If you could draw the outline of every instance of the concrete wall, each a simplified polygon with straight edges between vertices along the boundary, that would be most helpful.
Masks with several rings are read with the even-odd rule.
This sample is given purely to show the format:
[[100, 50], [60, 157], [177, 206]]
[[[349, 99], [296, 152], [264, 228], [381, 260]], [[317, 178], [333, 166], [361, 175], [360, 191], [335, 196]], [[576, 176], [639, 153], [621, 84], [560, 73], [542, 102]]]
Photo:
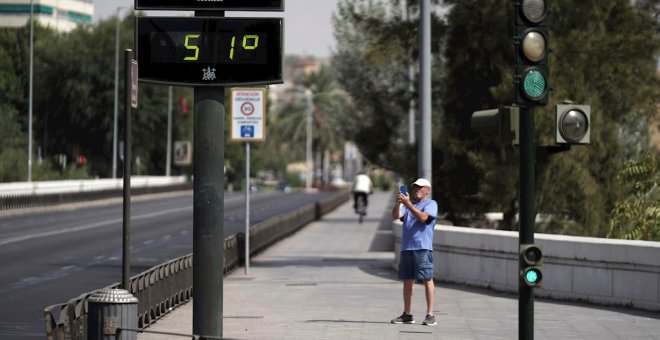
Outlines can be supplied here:
[[[660, 242], [631, 241], [543, 234], [535, 234], [535, 243], [541, 245], [543, 252], [543, 287], [535, 289], [535, 295], [560, 300], [581, 301], [605, 305], [627, 306], [645, 310], [660, 311]], [[492, 230], [447, 226], [436, 226], [434, 241], [435, 278], [440, 281], [490, 288], [497, 290], [518, 292], [518, 232]], [[401, 222], [395, 221], [393, 225], [396, 258], [394, 266], [398, 268], [398, 253], [400, 248]]]
[[[40, 195], [58, 193], [68, 193], [92, 191], [118, 189], [123, 189], [123, 178], [113, 179], [105, 179], [75, 180], [45, 181], [21, 182], [14, 182], [0, 183], [0, 195], [19, 194], [29, 194]], [[131, 188], [155, 187], [187, 183], [186, 176], [131, 176]]]

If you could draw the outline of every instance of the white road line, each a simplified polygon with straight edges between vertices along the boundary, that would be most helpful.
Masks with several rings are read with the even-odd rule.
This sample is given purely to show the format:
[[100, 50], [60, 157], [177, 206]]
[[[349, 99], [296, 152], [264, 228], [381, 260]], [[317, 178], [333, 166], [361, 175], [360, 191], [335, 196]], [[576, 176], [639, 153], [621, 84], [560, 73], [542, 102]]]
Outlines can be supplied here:
[[[0, 239], [0, 246], [20, 242], [37, 238], [59, 235], [67, 233], [85, 231], [123, 222], [123, 218], [114, 219], [97, 222], [90, 224], [64, 227], [57, 230], [22, 235], [3, 239]], [[185, 211], [192, 211], [193, 205], [182, 207], [135, 216], [131, 216], [131, 221], [150, 218]]]

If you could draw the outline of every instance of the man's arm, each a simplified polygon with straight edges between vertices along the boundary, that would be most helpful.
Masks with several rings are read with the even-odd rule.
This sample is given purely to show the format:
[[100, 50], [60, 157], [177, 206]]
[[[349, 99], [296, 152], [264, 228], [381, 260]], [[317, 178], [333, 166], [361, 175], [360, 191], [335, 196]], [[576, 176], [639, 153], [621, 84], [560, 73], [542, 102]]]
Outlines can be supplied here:
[[415, 217], [415, 218], [424, 223], [428, 223], [427, 222], [429, 218], [429, 214], [418, 209], [408, 200], [407, 204], [404, 203], [406, 206]]
[[396, 197], [396, 202], [393, 208], [392, 209], [392, 219], [395, 220], [401, 219], [403, 216], [403, 214], [400, 209], [402, 203], [402, 199], [405, 199], [405, 196], [399, 192]]

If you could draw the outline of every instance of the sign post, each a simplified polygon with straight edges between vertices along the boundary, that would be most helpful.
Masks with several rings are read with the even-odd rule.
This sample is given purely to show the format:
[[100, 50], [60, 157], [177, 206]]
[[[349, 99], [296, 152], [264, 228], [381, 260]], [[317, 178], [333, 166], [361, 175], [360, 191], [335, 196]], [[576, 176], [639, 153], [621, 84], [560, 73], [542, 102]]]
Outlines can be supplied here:
[[232, 88], [231, 90], [231, 141], [245, 141], [246, 166], [245, 181], [245, 192], [246, 194], [245, 203], [245, 274], [249, 274], [250, 252], [250, 236], [249, 232], [250, 224], [250, 191], [251, 187], [250, 180], [250, 141], [263, 141], [265, 138], [265, 114], [266, 110], [265, 99], [266, 90], [262, 88]]
[[124, 79], [125, 83], [124, 94], [124, 108], [125, 112], [124, 119], [124, 136], [125, 140], [124, 145], [124, 163], [123, 186], [123, 218], [122, 275], [122, 288], [130, 292], [129, 282], [130, 274], [130, 242], [131, 238], [130, 227], [130, 202], [131, 190], [130, 186], [131, 178], [131, 163], [132, 159], [131, 152], [132, 147], [131, 118], [132, 110], [137, 108], [138, 84], [138, 65], [137, 61], [133, 59], [134, 52], [127, 48], [124, 52], [124, 62], [125, 70]]

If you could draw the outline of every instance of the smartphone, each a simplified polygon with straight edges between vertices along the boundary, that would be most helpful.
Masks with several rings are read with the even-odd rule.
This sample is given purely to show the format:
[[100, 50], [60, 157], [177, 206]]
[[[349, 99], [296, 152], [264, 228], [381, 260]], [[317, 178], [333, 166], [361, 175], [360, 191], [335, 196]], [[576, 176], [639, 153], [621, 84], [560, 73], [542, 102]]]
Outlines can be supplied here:
[[408, 194], [407, 193], [407, 189], [406, 185], [401, 185], [400, 188], [400, 192], [404, 195]]

